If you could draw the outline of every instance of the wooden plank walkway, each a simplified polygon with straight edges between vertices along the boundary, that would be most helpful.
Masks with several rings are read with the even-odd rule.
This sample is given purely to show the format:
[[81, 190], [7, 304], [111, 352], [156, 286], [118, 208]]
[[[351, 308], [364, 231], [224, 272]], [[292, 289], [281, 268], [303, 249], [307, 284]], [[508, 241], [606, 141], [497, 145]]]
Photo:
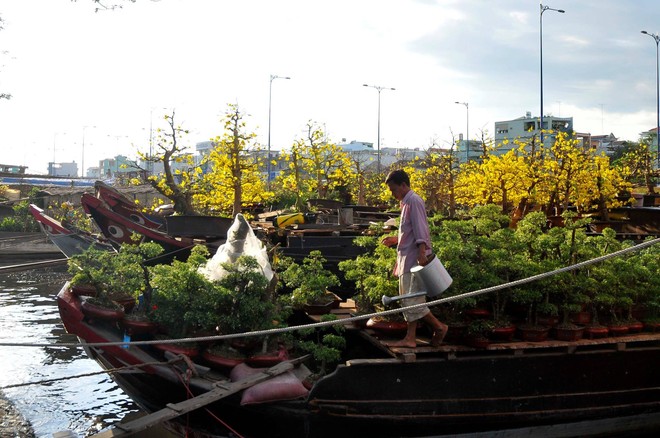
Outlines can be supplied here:
[[304, 356], [287, 361], [282, 362], [268, 369], [235, 382], [217, 382], [212, 390], [183, 402], [167, 404], [165, 408], [129, 422], [116, 424], [111, 429], [91, 436], [91, 438], [103, 438], [126, 437], [149, 428], [164, 421], [170, 420], [210, 404], [221, 399], [293, 369], [295, 365], [305, 360], [310, 356]]

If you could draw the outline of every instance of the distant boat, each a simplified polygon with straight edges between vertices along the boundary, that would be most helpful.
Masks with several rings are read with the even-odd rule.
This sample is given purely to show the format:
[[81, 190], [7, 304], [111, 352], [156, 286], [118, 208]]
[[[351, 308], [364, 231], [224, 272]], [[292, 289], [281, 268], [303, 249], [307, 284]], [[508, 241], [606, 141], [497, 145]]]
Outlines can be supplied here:
[[100, 240], [99, 237], [92, 234], [65, 224], [45, 214], [44, 210], [31, 203], [28, 210], [39, 224], [41, 229], [55, 246], [68, 258], [81, 253], [92, 246], [98, 249], [114, 251], [114, 247], [110, 243]]

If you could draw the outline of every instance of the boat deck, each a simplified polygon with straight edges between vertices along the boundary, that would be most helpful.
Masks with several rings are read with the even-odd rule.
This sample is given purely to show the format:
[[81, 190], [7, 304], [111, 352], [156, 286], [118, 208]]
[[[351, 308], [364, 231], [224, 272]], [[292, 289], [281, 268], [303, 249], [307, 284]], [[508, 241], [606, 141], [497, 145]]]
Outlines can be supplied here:
[[[406, 362], [413, 362], [419, 357], [441, 357], [449, 360], [461, 357], [483, 354], [494, 355], [512, 355], [516, 356], [531, 353], [566, 354], [584, 353], [597, 350], [609, 350], [620, 351], [650, 347], [657, 348], [660, 344], [660, 333], [643, 332], [621, 336], [592, 339], [583, 339], [575, 341], [562, 341], [550, 339], [542, 342], [531, 342], [514, 339], [510, 342], [493, 342], [483, 349], [475, 348], [459, 344], [444, 343], [437, 347], [431, 346], [430, 337], [422, 335], [417, 336], [417, 348], [391, 347], [386, 344], [397, 339], [391, 335], [384, 334], [372, 329], [361, 327], [353, 322], [345, 326], [347, 330], [354, 330], [359, 331], [360, 336], [378, 349], [391, 357]], [[354, 301], [350, 299], [331, 311], [339, 320], [349, 318], [354, 315], [356, 310]], [[321, 315], [308, 315], [313, 322], [321, 322]]]

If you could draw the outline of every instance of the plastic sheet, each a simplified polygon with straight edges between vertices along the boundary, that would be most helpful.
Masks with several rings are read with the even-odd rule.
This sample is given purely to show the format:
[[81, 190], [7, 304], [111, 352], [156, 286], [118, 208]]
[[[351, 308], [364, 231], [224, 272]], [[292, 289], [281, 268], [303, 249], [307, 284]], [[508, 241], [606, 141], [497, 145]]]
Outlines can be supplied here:
[[270, 281], [273, 277], [274, 273], [270, 264], [266, 248], [263, 243], [257, 238], [249, 224], [242, 214], [238, 214], [227, 233], [227, 239], [226, 243], [220, 246], [215, 254], [208, 262], [205, 266], [200, 268], [200, 272], [211, 280], [218, 280], [223, 278], [228, 273], [221, 267], [225, 263], [235, 263], [241, 255], [245, 255], [254, 257], [260, 266], [265, 277]]

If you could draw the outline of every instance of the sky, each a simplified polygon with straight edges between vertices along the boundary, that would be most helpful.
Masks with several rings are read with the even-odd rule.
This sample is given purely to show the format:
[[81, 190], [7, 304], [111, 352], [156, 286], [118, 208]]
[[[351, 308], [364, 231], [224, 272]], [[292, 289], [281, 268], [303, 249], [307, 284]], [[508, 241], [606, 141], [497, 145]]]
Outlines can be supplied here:
[[540, 113], [540, 40], [542, 16], [544, 114], [573, 118], [576, 131], [595, 135], [612, 133], [621, 140], [637, 140], [640, 133], [656, 127], [656, 41], [639, 32], [660, 33], [660, 4], [655, 0], [552, 0], [545, 4], [564, 13], [547, 10], [541, 15], [538, 0], [168, 0], [104, 1], [123, 7], [98, 11], [92, 0], [0, 0], [4, 29], [0, 30], [0, 93], [12, 94], [11, 100], [0, 100], [0, 163], [26, 165], [29, 173], [46, 174], [49, 162], [75, 162], [87, 168], [119, 153], [134, 158], [137, 150], [148, 152], [151, 133], [165, 127], [163, 116], [175, 112], [175, 121], [191, 133], [182, 141], [192, 147], [223, 133], [220, 121], [229, 104], [238, 104], [262, 147], [267, 148], [270, 104], [271, 149], [285, 149], [304, 135], [307, 122], [317, 123], [335, 143], [358, 141], [378, 143], [378, 120], [380, 114], [380, 147], [411, 148], [448, 147], [457, 135], [467, 132], [471, 139], [494, 135], [494, 123]]

